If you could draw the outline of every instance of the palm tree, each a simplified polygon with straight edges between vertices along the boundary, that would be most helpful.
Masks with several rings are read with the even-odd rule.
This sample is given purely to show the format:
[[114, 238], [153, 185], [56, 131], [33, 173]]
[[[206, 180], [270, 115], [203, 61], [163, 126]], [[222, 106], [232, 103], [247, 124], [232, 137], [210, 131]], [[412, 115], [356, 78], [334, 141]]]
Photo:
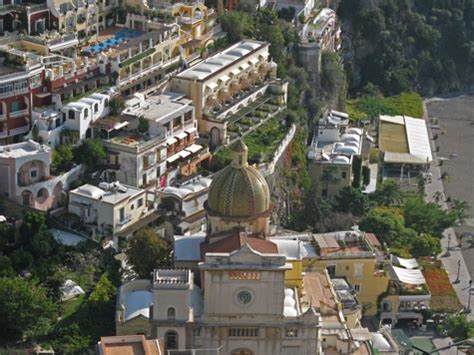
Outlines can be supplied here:
[[397, 182], [391, 180], [387, 180], [381, 184], [379, 189], [376, 192], [374, 196], [376, 201], [381, 205], [386, 206], [397, 206], [401, 204], [403, 198], [403, 194]]

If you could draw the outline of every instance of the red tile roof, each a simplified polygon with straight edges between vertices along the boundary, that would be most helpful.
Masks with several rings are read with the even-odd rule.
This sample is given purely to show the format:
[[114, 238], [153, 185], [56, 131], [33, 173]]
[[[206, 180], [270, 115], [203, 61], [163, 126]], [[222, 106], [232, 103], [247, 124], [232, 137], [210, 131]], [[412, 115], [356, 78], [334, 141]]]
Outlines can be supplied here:
[[270, 241], [268, 241], [257, 235], [250, 234], [244, 231], [234, 230], [235, 231], [226, 232], [230, 234], [226, 236], [216, 235], [211, 239], [207, 238], [201, 245], [201, 258], [204, 260], [205, 253], [229, 253], [240, 249], [243, 245], [247, 244], [255, 251], [266, 254], [271, 253], [278, 253], [278, 248], [276, 244]]
[[376, 236], [375, 234], [371, 233], [366, 233], [367, 240], [371, 245], [376, 247], [381, 248], [382, 246], [380, 242]]

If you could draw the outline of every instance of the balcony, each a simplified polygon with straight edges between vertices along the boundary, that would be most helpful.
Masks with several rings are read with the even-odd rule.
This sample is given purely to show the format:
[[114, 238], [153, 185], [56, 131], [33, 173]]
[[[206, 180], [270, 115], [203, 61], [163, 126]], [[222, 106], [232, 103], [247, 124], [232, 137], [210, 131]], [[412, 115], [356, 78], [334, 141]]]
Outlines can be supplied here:
[[14, 129], [10, 129], [10, 136], [18, 135], [28, 133], [30, 129], [29, 125], [27, 123], [27, 125], [19, 127]]
[[19, 110], [14, 112], [10, 112], [9, 114], [10, 118], [15, 118], [24, 116], [29, 114], [29, 110], [27, 109], [22, 109], [24, 110]]
[[0, 113], [0, 122], [2, 122], [6, 121], [6, 113]]
[[117, 226], [119, 226], [120, 227], [125, 225], [132, 221], [132, 216], [131, 214], [127, 214], [129, 215], [123, 216], [125, 217], [117, 222]]
[[[9, 97], [26, 94], [29, 93], [29, 88], [27, 87], [25, 88], [13, 90], [9, 92], [0, 93], [0, 99], [4, 98]], [[19, 73], [13, 74], [12, 75], [0, 76], [0, 79], [12, 79], [18, 74], [22, 74], [23, 72]]]

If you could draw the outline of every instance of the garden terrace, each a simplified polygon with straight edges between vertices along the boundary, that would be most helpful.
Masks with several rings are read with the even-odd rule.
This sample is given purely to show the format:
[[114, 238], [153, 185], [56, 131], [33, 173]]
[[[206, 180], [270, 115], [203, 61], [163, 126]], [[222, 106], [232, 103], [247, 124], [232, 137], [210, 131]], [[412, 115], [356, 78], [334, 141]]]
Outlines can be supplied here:
[[[258, 162], [260, 163], [270, 161], [274, 152], [287, 133], [288, 129], [282, 120], [280, 116], [276, 116], [260, 126], [250, 133], [244, 136], [244, 141], [249, 150], [249, 159], [252, 164]], [[231, 160], [231, 146], [230, 146], [220, 150], [215, 154], [211, 167], [211, 171], [217, 171], [229, 164]]]
[[412, 285], [406, 284], [399, 282], [394, 281], [390, 281], [388, 291], [390, 295], [405, 295], [409, 296], [420, 295], [429, 295], [430, 293], [427, 285], [426, 284], [418, 285]]
[[422, 262], [423, 268], [423, 274], [425, 278], [431, 294], [430, 308], [436, 312], [440, 312], [455, 313], [462, 309], [462, 306], [450, 281], [447, 273], [440, 261], [433, 261], [431, 262]]

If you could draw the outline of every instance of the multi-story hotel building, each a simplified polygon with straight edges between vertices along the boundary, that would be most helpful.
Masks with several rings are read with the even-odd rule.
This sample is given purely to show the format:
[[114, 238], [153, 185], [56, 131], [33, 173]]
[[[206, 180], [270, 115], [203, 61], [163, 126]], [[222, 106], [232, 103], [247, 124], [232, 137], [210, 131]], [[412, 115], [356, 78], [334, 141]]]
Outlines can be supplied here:
[[275, 98], [280, 108], [286, 105], [287, 84], [276, 79], [277, 64], [269, 60], [269, 44], [252, 40], [245, 40], [234, 45], [173, 77], [171, 81], [171, 90], [185, 94], [193, 100], [198, 121], [199, 131], [202, 136], [209, 138], [211, 145], [225, 145], [231, 143], [227, 126], [240, 120], [252, 111], [243, 113], [243, 109], [252, 105], [253, 110]]

